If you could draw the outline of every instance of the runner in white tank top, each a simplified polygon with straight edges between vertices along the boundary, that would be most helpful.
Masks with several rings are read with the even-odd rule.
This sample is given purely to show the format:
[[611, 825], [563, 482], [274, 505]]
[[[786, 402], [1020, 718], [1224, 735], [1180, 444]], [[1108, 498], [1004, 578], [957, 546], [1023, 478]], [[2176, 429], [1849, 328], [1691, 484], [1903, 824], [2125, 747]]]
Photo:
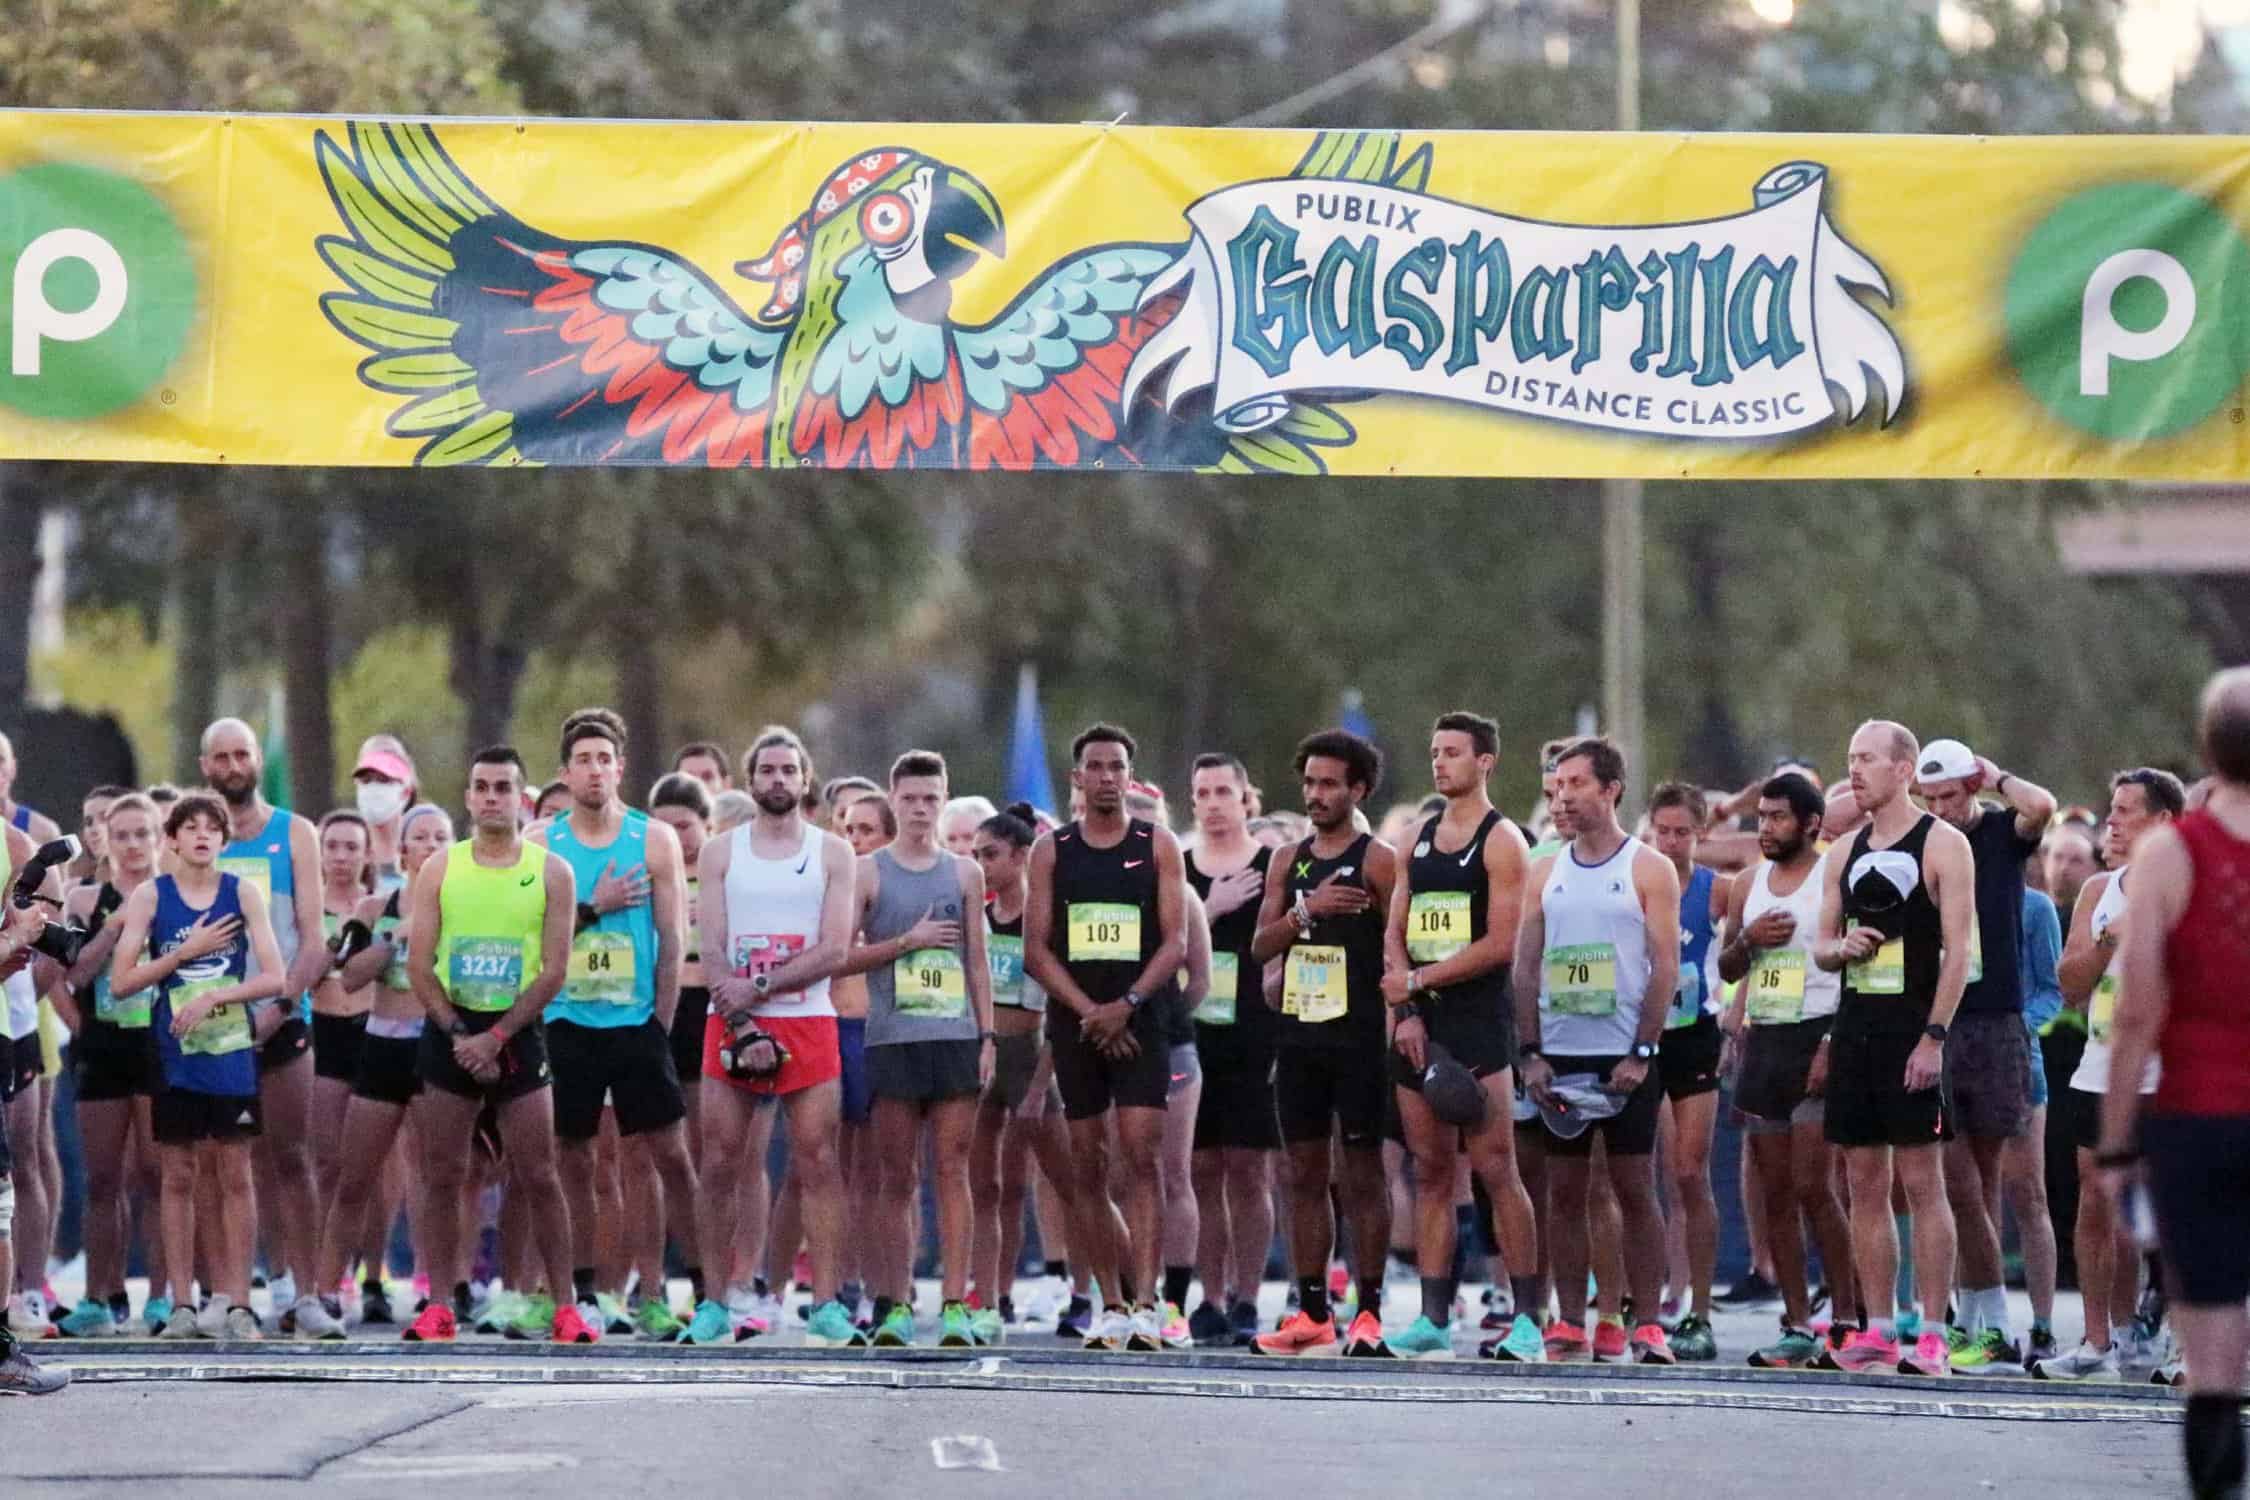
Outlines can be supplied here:
[[[817, 942], [828, 881], [821, 850], [824, 831], [806, 822], [798, 850], [780, 859], [761, 858], [753, 851], [753, 823], [743, 823], [730, 832], [730, 857], [724, 885], [731, 964], [739, 971], [755, 956], [774, 966]], [[761, 1008], [761, 1014], [782, 1017], [834, 1016], [829, 979], [824, 976], [802, 991], [772, 996]]]

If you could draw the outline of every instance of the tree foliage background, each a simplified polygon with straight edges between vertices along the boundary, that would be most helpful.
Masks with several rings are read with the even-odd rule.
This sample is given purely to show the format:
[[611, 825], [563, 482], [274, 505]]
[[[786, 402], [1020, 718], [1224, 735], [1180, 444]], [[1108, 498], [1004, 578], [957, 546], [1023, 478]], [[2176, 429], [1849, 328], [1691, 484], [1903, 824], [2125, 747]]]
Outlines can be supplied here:
[[[946, 751], [961, 789], [997, 787], [1017, 663], [1040, 665], [1053, 727], [1101, 714], [1135, 726], [1151, 773], [1176, 781], [1195, 752], [1225, 746], [1282, 790], [1291, 747], [1355, 687], [1403, 765], [1385, 792], [1417, 793], [1421, 725], [1456, 705], [1497, 712], [1506, 734], [1502, 794], [1520, 803], [1536, 786], [1529, 750], [1599, 700], [1599, 516], [1589, 483], [763, 473], [226, 471], [16, 464], [0, 474], [0, 720], [30, 691], [121, 716], [151, 776], [188, 774], [195, 731], [219, 711], [259, 718], [282, 684], [298, 805], [318, 811], [340, 795], [359, 737], [381, 728], [405, 734], [434, 794], [450, 798], [471, 743], [512, 736], [540, 763], [560, 713], [595, 698], [625, 710], [649, 773], [688, 737], [740, 744], [769, 719], [805, 725], [824, 771], [877, 768], [910, 742]], [[726, 118], [1234, 121], [1288, 100], [1286, 124], [1420, 129], [1604, 129], [1613, 119], [1616, 62], [1608, 4], [1593, 0], [919, 0], [0, 0], [0, 105]], [[1785, 752], [1836, 765], [1852, 724], [1876, 711], [1973, 744], [2081, 796], [2124, 761], [2185, 759], [2186, 702], [2212, 658], [2181, 586], [2072, 577], [2055, 551], [2056, 517], [2132, 497], [2083, 485], [1698, 483], [1648, 487], [1649, 769], [1733, 784]], [[2237, 128], [2241, 104], [2214, 48], [2161, 104], [2123, 90], [2117, 0], [1824, 1], [1777, 30], [1728, 0], [1647, 6], [1642, 117], [1652, 129], [2015, 132]], [[25, 639], [36, 517], [57, 508], [72, 518], [70, 645], [33, 663]], [[1350, 85], [1300, 97], [1355, 59], [1388, 55]]]

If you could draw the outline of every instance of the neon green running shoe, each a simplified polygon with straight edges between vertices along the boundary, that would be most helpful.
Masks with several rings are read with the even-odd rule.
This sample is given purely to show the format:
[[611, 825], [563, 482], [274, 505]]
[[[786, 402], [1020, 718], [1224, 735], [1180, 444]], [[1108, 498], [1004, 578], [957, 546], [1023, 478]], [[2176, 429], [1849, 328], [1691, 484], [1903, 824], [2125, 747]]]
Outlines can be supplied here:
[[905, 1303], [895, 1303], [873, 1336], [872, 1345], [879, 1348], [896, 1348], [911, 1347], [914, 1341], [915, 1321], [912, 1308]]
[[546, 1341], [551, 1333], [557, 1309], [556, 1300], [550, 1295], [542, 1293], [526, 1297], [516, 1318], [505, 1326], [505, 1336], [511, 1340], [526, 1341]]
[[668, 1342], [676, 1338], [685, 1326], [672, 1310], [667, 1301], [652, 1297], [641, 1305], [636, 1327], [643, 1340], [653, 1342]]
[[[963, 1302], [949, 1301], [944, 1304], [941, 1315], [939, 1346], [946, 1348], [961, 1348], [974, 1347], [977, 1342], [969, 1311]], [[911, 1339], [911, 1318], [909, 1314], [909, 1343]], [[891, 1325], [887, 1318], [886, 1329]]]
[[999, 1313], [995, 1309], [981, 1308], [971, 1312], [969, 1316], [970, 1329], [976, 1343], [981, 1346], [997, 1346], [1004, 1341], [1005, 1325]]

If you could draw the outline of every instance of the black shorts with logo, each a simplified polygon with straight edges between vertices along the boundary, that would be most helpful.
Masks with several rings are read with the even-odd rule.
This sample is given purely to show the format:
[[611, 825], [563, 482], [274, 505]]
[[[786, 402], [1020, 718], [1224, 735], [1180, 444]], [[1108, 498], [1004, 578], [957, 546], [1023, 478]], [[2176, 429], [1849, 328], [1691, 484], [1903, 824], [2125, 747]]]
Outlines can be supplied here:
[[1705, 1015], [1689, 1026], [1662, 1033], [1659, 1044], [1658, 1072], [1665, 1097], [1676, 1101], [1719, 1090], [1720, 1084], [1720, 1063], [1724, 1037], [1715, 1017]]
[[620, 1136], [632, 1136], [668, 1127], [685, 1117], [685, 1101], [668, 1037], [653, 1017], [636, 1026], [590, 1027], [563, 1020], [546, 1022], [547, 1050], [552, 1069], [557, 1138], [568, 1143], [589, 1140], [598, 1132], [605, 1097], [615, 1112]]
[[205, 1141], [224, 1143], [255, 1138], [261, 1133], [261, 1104], [258, 1096], [222, 1096], [181, 1089], [163, 1089], [152, 1100], [152, 1136], [159, 1145], [188, 1146]]
[[1950, 1138], [1949, 1109], [1944, 1082], [1924, 1091], [1908, 1091], [1903, 1082], [1907, 1060], [1922, 1038], [1920, 1032], [1867, 1034], [1842, 1031], [1832, 1032], [1825, 1098], [1824, 1137], [1832, 1144], [1848, 1147], [1879, 1146], [1909, 1147], [1937, 1144]]
[[1328, 1141], [1334, 1128], [1347, 1149], [1378, 1149], [1391, 1119], [1390, 1072], [1380, 1038], [1356, 1048], [1283, 1046], [1277, 1054], [1274, 1089], [1281, 1141], [1286, 1145]]
[[336, 1016], [316, 1012], [312, 1017], [311, 1031], [315, 1076], [350, 1083], [357, 1075], [361, 1051], [366, 1035], [366, 1015]]
[[[504, 1045], [498, 1058], [499, 1076], [488, 1084], [469, 1074], [453, 1057], [453, 1037], [434, 1025], [425, 1028], [418, 1042], [417, 1068], [423, 1084], [454, 1096], [496, 1104], [508, 1102], [548, 1086], [552, 1079], [543, 1024], [536, 1020]], [[506, 1012], [481, 1012], [462, 1010], [457, 1013], [472, 1034], [481, 1034], [495, 1026]]]

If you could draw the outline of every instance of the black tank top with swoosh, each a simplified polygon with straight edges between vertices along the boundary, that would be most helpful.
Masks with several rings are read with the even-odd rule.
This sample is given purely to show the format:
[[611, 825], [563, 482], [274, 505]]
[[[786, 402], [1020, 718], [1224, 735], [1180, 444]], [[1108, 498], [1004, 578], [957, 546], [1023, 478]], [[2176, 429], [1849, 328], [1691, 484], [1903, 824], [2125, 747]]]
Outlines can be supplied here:
[[[1488, 810], [1465, 849], [1442, 851], [1436, 842], [1443, 814], [1432, 814], [1419, 831], [1408, 866], [1409, 900], [1407, 942], [1410, 963], [1429, 965], [1486, 936], [1488, 924], [1489, 879], [1484, 858], [1487, 839], [1505, 820], [1497, 810]], [[1509, 1004], [1509, 963], [1433, 992], [1436, 1004], [1484, 1008]]]

